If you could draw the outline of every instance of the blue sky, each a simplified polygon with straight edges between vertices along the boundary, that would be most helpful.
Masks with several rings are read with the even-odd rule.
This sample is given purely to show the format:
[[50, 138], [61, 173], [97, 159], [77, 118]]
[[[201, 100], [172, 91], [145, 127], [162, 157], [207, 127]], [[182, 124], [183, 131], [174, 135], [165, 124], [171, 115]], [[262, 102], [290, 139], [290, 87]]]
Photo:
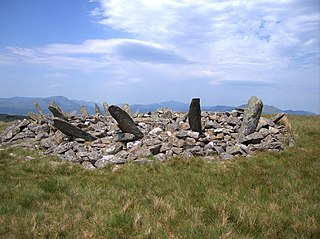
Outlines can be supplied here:
[[245, 103], [251, 95], [256, 95], [269, 105], [273, 105], [282, 109], [301, 109], [320, 113], [320, 0], [257, 0], [253, 1], [241, 0], [103, 0], [0, 0], [0, 97], [24, 96], [39, 97], [62, 95], [68, 98], [113, 103], [152, 103], [173, 100], [188, 102], [194, 97], [201, 97], [201, 105], [239, 105]]

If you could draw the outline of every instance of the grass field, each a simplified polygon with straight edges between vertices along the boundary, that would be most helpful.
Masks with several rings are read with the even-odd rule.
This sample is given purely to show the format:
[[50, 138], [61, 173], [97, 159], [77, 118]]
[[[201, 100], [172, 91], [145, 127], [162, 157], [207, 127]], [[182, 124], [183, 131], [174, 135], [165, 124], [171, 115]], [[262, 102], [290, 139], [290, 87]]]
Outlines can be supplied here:
[[[43, 157], [40, 152], [8, 148], [0, 150], [0, 238], [320, 238], [320, 116], [289, 116], [292, 126], [292, 130], [296, 135], [296, 146], [279, 153], [264, 152], [249, 158], [241, 158], [223, 163], [211, 163], [197, 159], [190, 160], [176, 159], [168, 162], [143, 165], [126, 164], [115, 171], [114, 166], [92, 171], [87, 171], [74, 164], [51, 164], [55, 157]], [[33, 156], [36, 160], [26, 161], [25, 156]], [[0, 131], [6, 126], [1, 122]]]

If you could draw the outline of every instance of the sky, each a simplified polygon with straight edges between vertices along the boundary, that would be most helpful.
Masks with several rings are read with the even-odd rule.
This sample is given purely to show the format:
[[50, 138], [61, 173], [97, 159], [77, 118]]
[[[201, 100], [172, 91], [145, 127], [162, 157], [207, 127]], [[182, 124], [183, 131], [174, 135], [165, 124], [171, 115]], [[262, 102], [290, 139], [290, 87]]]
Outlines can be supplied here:
[[237, 106], [245, 103], [254, 94], [268, 105], [272, 105], [281, 109], [306, 110], [320, 114], [320, 0], [314, 0], [68, 0], [0, 0], [0, 97], [44, 97], [61, 95], [73, 99], [101, 102], [105, 101], [110, 104], [127, 103], [149, 104], [172, 100], [188, 103], [193, 98], [197, 97], [201, 99], [201, 105], [222, 105]]

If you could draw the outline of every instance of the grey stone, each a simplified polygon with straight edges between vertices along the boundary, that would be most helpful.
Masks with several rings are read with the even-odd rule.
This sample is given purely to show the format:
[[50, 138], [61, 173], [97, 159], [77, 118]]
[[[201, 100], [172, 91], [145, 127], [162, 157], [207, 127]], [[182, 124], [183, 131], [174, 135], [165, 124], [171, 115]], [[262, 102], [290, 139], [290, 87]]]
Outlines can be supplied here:
[[229, 160], [235, 158], [235, 156], [231, 154], [226, 153], [222, 153], [221, 155], [220, 153], [220, 159], [223, 160]]
[[161, 127], [157, 127], [153, 129], [149, 132], [149, 134], [154, 135], [159, 135], [162, 131], [163, 133], [163, 129], [159, 128]]
[[246, 109], [245, 109], [243, 121], [241, 127], [239, 131], [239, 137], [238, 141], [241, 142], [245, 136], [246, 136], [252, 133], [256, 130], [262, 112], [263, 104], [261, 100], [254, 96], [253, 96], [249, 99], [248, 104]]
[[262, 139], [264, 139], [265, 138], [263, 134], [259, 132], [255, 132], [253, 133], [248, 135], [241, 139], [240, 143], [245, 144], [250, 144], [248, 143], [255, 144], [260, 143]]
[[139, 139], [143, 138], [144, 135], [136, 125], [135, 123], [129, 115], [124, 111], [118, 107], [113, 105], [111, 105], [108, 109], [111, 115], [117, 122], [122, 132], [126, 133], [130, 133], [136, 136], [137, 139]]
[[68, 120], [65, 114], [59, 107], [55, 102], [50, 102], [49, 106], [48, 107], [48, 108], [52, 113], [54, 116], [55, 117], [59, 118], [63, 120], [68, 121]]
[[272, 120], [275, 124], [279, 122], [285, 115], [285, 113], [280, 113], [276, 115]]
[[101, 111], [98, 105], [98, 104], [95, 103], [95, 113], [99, 115], [101, 115]]
[[193, 99], [192, 100], [189, 109], [188, 116], [188, 120], [190, 127], [191, 130], [194, 131], [201, 133], [202, 132], [201, 119], [200, 98], [195, 98]]
[[126, 103], [121, 105], [123, 106], [121, 107], [123, 111], [125, 111], [129, 116], [131, 114], [131, 110], [129, 104]]
[[149, 149], [152, 154], [152, 155], [156, 155], [161, 152], [160, 151], [160, 150], [162, 146], [161, 144], [157, 144], [159, 145], [154, 145], [149, 147]]
[[45, 116], [44, 112], [43, 111], [38, 103], [38, 102], [35, 101], [34, 104], [35, 107], [39, 113], [42, 118]]
[[103, 102], [104, 112], [105, 110], [105, 115], [108, 116], [110, 115], [108, 110], [109, 106], [106, 102]]
[[81, 105], [80, 107], [80, 111], [81, 115], [85, 117], [89, 116], [89, 114], [87, 110], [84, 105]]
[[96, 168], [91, 162], [87, 161], [83, 161], [81, 164], [81, 165], [84, 169], [91, 170], [96, 169]]
[[82, 138], [88, 141], [92, 141], [98, 138], [80, 129], [73, 125], [62, 119], [54, 117], [56, 118], [53, 119], [54, 123], [54, 126], [60, 130], [62, 132], [67, 135], [79, 138]]
[[118, 133], [115, 138], [116, 141], [123, 142], [134, 141], [136, 138], [134, 134], [129, 133], [125, 133], [121, 132], [122, 133]]
[[28, 117], [32, 120], [36, 122], [40, 122], [41, 118], [40, 116], [32, 112], [28, 112]]

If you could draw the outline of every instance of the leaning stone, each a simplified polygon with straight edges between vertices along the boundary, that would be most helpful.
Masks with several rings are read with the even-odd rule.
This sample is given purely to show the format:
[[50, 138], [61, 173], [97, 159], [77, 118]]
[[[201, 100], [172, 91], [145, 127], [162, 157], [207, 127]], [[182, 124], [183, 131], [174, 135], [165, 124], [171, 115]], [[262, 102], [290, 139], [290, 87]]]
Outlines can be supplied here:
[[35, 122], [40, 122], [40, 117], [36, 114], [32, 112], [28, 112], [28, 117]]
[[280, 113], [276, 115], [272, 120], [275, 124], [282, 119], [285, 115], [285, 113]]
[[105, 115], [107, 116], [110, 115], [108, 110], [109, 106], [106, 102], [103, 102], [103, 106], [105, 111]]
[[30, 156], [26, 156], [25, 159], [26, 161], [30, 161], [36, 159], [34, 157]]
[[59, 107], [55, 102], [50, 102], [49, 106], [48, 107], [48, 108], [52, 113], [54, 116], [55, 117], [62, 119], [67, 121], [68, 120], [65, 114]]
[[262, 101], [257, 98], [258, 97], [253, 96], [249, 99], [247, 107], [244, 113], [244, 118], [241, 127], [240, 126], [238, 141], [241, 142], [245, 136], [246, 136], [254, 132], [255, 132], [256, 128], [257, 128], [262, 111], [263, 105]]
[[96, 114], [101, 115], [101, 111], [98, 105], [98, 104], [95, 103], [95, 110]]
[[63, 133], [69, 136], [72, 136], [78, 138], [82, 138], [88, 141], [93, 141], [97, 138], [86, 132], [80, 129], [73, 125], [62, 119], [54, 117], [56, 118], [53, 119], [54, 123], [54, 126], [58, 129]]
[[188, 120], [190, 127], [191, 130], [194, 131], [201, 133], [202, 129], [201, 124], [201, 113], [200, 104], [200, 100], [199, 98], [195, 98], [193, 99], [192, 100], [189, 109], [188, 116]]
[[34, 104], [35, 107], [39, 113], [42, 118], [44, 118], [45, 115], [42, 109], [38, 103], [38, 102], [35, 101]]
[[80, 107], [80, 111], [81, 115], [85, 117], [89, 116], [88, 112], [84, 105], [81, 105]]
[[136, 125], [135, 123], [129, 115], [129, 114], [124, 111], [118, 107], [113, 105], [112, 104], [109, 108], [109, 111], [112, 117], [116, 120], [118, 124], [120, 129], [125, 133], [130, 133], [136, 136], [137, 139], [139, 139], [143, 138], [144, 135]]

